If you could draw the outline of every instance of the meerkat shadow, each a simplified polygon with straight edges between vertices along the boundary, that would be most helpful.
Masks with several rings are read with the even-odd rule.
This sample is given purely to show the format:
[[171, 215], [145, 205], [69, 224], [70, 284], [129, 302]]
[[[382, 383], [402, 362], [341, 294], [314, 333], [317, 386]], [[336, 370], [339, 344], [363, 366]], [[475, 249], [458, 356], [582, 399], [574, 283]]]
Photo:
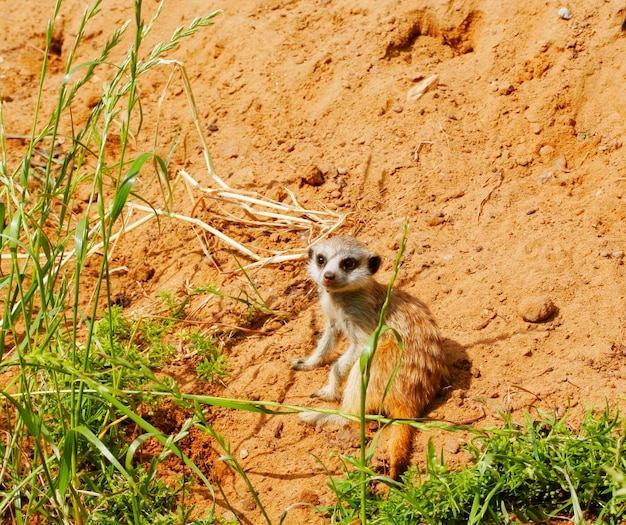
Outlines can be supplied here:
[[448, 371], [448, 375], [444, 384], [439, 394], [429, 405], [427, 411], [431, 412], [443, 406], [452, 395], [453, 391], [465, 391], [470, 388], [474, 370], [473, 365], [465, 346], [450, 338], [443, 338], [442, 342], [442, 346]]

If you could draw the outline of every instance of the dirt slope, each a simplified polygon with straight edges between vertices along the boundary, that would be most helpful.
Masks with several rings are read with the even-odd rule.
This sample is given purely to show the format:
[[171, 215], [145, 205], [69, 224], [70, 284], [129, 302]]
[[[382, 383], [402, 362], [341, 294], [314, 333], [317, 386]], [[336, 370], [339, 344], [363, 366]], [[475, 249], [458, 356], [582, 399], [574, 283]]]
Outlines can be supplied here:
[[[626, 200], [626, 57], [625, 5], [620, 1], [578, 2], [568, 20], [559, 16], [560, 3], [453, 0], [438, 3], [392, 0], [362, 3], [352, 1], [234, 0], [224, 3], [195, 1], [166, 3], [154, 40], [169, 37], [173, 28], [213, 9], [224, 8], [216, 23], [170, 54], [185, 64], [217, 171], [231, 187], [256, 191], [277, 200], [288, 200], [287, 188], [305, 208], [333, 210], [348, 216], [342, 233], [353, 233], [384, 257], [381, 280], [389, 276], [405, 218], [411, 219], [410, 237], [398, 283], [428, 302], [442, 328], [453, 373], [452, 382], [427, 416], [453, 421], [479, 420], [476, 424], [497, 424], [501, 407], [519, 412], [534, 406], [562, 412], [569, 406], [575, 421], [589, 406], [620, 405], [626, 385], [626, 325], [624, 268]], [[290, 313], [287, 322], [259, 319], [247, 328], [268, 333], [237, 336], [227, 346], [233, 369], [223, 388], [211, 387], [195, 380], [191, 363], [183, 360], [170, 369], [187, 391], [318, 406], [308, 395], [323, 384], [327, 370], [294, 373], [288, 360], [309, 352], [324, 323], [302, 264], [296, 261], [253, 271], [255, 285], [271, 307]], [[293, 503], [332, 503], [326, 476], [316, 457], [335, 469], [331, 451], [355, 453], [356, 440], [347, 432], [309, 430], [290, 417], [268, 417], [212, 410], [212, 420], [243, 464], [274, 522]], [[236, 295], [246, 279], [216, 271], [189, 224], [172, 223], [130, 232], [116, 248], [115, 291], [130, 299], [129, 311], [149, 308], [160, 291], [183, 292], [186, 286], [213, 283]], [[50, 2], [2, 2], [0, 29], [0, 69], [5, 127], [13, 134], [28, 133], [49, 8], [33, 9]], [[158, 151], [165, 156], [179, 127], [181, 132], [172, 159], [172, 176], [183, 168], [205, 186], [211, 185], [179, 75], [167, 84], [171, 68], [166, 66], [143, 85], [143, 94], [153, 105], [145, 124], [149, 136], [159, 117]], [[265, 231], [217, 222], [233, 236], [261, 250], [305, 249], [307, 237], [287, 231]], [[229, 303], [198, 296], [192, 302], [194, 319], [209, 326], [241, 322], [241, 312]], [[110, 0], [90, 30], [89, 43], [98, 50], [112, 26], [130, 18], [131, 2]], [[233, 508], [249, 524], [263, 521], [241, 480], [217, 468]], [[548, 295], [557, 311], [543, 323], [524, 322], [519, 311], [525, 300]], [[421, 461], [428, 436], [447, 446], [452, 462], [460, 436], [436, 433], [419, 436], [413, 459]], [[81, 2], [63, 5], [61, 42], [75, 37]], [[210, 237], [205, 245], [223, 271], [236, 267], [224, 244]], [[57, 59], [58, 70], [46, 89], [44, 107], [53, 108], [55, 85], [61, 76], [65, 46]], [[314, 519], [309, 507], [299, 506], [289, 512], [286, 523], [304, 523]], [[180, 183], [174, 210], [190, 215], [194, 204]], [[411, 100], [406, 95], [435, 74], [437, 80], [421, 97]], [[198, 216], [211, 221], [211, 204], [196, 209]], [[208, 504], [207, 494], [196, 494], [196, 505]], [[196, 446], [207, 448], [203, 436], [197, 436]]]

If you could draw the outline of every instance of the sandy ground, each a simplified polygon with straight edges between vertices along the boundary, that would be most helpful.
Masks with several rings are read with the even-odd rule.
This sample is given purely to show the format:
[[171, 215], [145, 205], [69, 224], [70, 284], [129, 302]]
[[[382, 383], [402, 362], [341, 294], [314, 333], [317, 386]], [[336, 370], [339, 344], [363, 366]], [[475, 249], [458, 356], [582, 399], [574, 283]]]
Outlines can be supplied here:
[[[425, 416], [450, 421], [476, 420], [477, 425], [499, 424], [499, 409], [519, 414], [534, 407], [563, 413], [569, 406], [574, 423], [588, 407], [621, 404], [626, 383], [626, 327], [624, 267], [626, 200], [626, 40], [624, 3], [616, 0], [577, 2], [569, 19], [559, 17], [559, 2], [444, 1], [254, 0], [225, 2], [192, 0], [167, 3], [146, 48], [198, 15], [224, 8], [216, 23], [168, 54], [185, 64], [216, 171], [230, 187], [288, 203], [293, 195], [304, 208], [346, 215], [339, 233], [352, 233], [384, 258], [380, 279], [389, 278], [406, 217], [410, 220], [408, 247], [397, 283], [428, 303], [442, 329], [452, 382]], [[249, 323], [237, 303], [200, 294], [190, 301], [189, 314], [197, 324], [224, 337], [232, 324], [249, 330], [225, 340], [232, 373], [221, 385], [211, 386], [196, 379], [193, 359], [183, 356], [167, 370], [190, 392], [322, 406], [308, 396], [324, 383], [327, 370], [292, 372], [288, 361], [311, 351], [324, 323], [301, 259], [251, 270], [249, 274], [268, 305], [289, 315], [281, 321], [257, 313]], [[270, 417], [213, 409], [210, 418], [250, 476], [273, 522], [295, 503], [328, 504], [334, 501], [318, 457], [333, 471], [339, 467], [335, 452], [356, 454], [357, 441], [350, 434], [307, 429], [292, 416]], [[128, 312], [148, 310], [162, 291], [183, 295], [190, 286], [217, 285], [226, 293], [253, 293], [223, 242], [181, 221], [165, 221], [162, 226], [133, 229], [116, 247], [114, 265], [123, 269], [112, 275], [114, 293], [124, 297]], [[0, 83], [6, 132], [18, 135], [29, 133], [51, 1], [0, 2]], [[143, 80], [145, 142], [137, 143], [137, 151], [150, 150], [158, 120], [157, 153], [166, 156], [178, 132], [170, 169], [173, 180], [183, 168], [204, 187], [216, 187], [208, 172], [179, 75], [165, 64]], [[177, 184], [174, 212], [204, 220], [264, 255], [287, 250], [303, 254], [311, 232], [249, 226], [216, 218], [221, 206]], [[263, 522], [241, 479], [219, 465], [214, 445], [204, 435], [191, 435], [188, 452], [221, 480], [232, 508], [246, 524]], [[43, 112], [53, 109], [68, 47], [76, 34], [83, 2], [64, 1], [57, 28], [60, 48], [51, 61], [52, 73], [43, 93]], [[88, 30], [79, 57], [94, 56], [114, 27], [131, 18], [131, 1], [107, 0]], [[428, 438], [445, 447], [451, 463], [462, 462], [461, 435], [435, 431], [418, 435], [413, 462], [421, 463]], [[543, 322], [526, 322], [520, 312], [540, 297], [552, 301], [556, 310]], [[84, 118], [99, 92], [102, 77], [89, 84], [72, 111], [76, 120]], [[305, 504], [289, 511], [285, 523], [321, 522]], [[191, 496], [199, 510], [212, 502], [207, 492]], [[161, 416], [170, 423], [183, 416], [165, 407]], [[143, 6], [147, 17], [157, 5], [151, 1]], [[219, 513], [231, 512], [220, 498]]]

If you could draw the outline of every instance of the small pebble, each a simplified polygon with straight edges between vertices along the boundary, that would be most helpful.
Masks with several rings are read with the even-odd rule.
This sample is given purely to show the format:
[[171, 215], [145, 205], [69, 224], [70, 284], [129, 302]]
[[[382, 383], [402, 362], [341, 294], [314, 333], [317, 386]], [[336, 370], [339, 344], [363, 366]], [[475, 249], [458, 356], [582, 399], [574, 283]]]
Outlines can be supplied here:
[[316, 186], [320, 186], [325, 182], [324, 176], [321, 170], [316, 166], [310, 166], [306, 169], [305, 169], [301, 176], [301, 181], [305, 184], [316, 187]]
[[249, 455], [249, 451], [248, 453], [247, 449], [242, 449], [240, 452], [240, 456], [242, 459], [246, 459]]
[[409, 90], [407, 94], [407, 102], [414, 102], [420, 99], [424, 94], [430, 90], [435, 88], [438, 84], [438, 75], [433, 75], [423, 80], [418, 84]]
[[612, 253], [612, 257], [617, 259], [621, 259], [624, 258], [624, 252], [620, 250]]
[[539, 176], [537, 177], [536, 182], [539, 184], [543, 185], [548, 183], [552, 180], [554, 179], [554, 172], [550, 171], [546, 171]]
[[526, 211], [526, 215], [531, 215], [535, 214], [537, 210], [534, 208], [532, 208]]
[[570, 20], [572, 17], [571, 13], [568, 8], [564, 7], [562, 7], [558, 10], [558, 14], [560, 18], [566, 20]]
[[567, 159], [563, 156], [562, 155], [555, 161], [554, 165], [554, 169], [560, 171], [566, 171], [567, 169]]
[[438, 216], [430, 217], [426, 218], [426, 223], [430, 226], [436, 226], [445, 223], [445, 217], [437, 215]]
[[403, 110], [404, 109], [402, 105], [398, 104], [394, 104], [396, 105], [393, 105], [392, 110], [397, 113], [401, 113]]
[[445, 450], [448, 452], [452, 454], [457, 454], [460, 450], [460, 446], [457, 440], [453, 438], [448, 438], [445, 443]]
[[533, 323], [538, 323], [546, 320], [556, 311], [556, 307], [549, 296], [533, 296], [522, 299], [519, 305], [519, 313], [525, 321]]
[[337, 169], [337, 173], [340, 175], [345, 175], [347, 173], [347, 169], [342, 167], [338, 167]]
[[551, 157], [554, 153], [554, 148], [551, 146], [546, 144], [540, 148], [539, 153], [543, 160]]

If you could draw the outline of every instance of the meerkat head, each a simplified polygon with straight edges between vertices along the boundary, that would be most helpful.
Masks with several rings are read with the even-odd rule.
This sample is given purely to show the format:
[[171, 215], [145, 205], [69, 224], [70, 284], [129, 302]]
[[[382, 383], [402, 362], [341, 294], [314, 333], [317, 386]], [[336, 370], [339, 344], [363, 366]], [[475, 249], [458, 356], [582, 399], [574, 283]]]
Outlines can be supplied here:
[[330, 293], [356, 290], [366, 285], [379, 268], [381, 263], [381, 258], [369, 250], [362, 244], [351, 236], [337, 236], [329, 239], [316, 246], [310, 248], [309, 253], [308, 271], [314, 281]]

